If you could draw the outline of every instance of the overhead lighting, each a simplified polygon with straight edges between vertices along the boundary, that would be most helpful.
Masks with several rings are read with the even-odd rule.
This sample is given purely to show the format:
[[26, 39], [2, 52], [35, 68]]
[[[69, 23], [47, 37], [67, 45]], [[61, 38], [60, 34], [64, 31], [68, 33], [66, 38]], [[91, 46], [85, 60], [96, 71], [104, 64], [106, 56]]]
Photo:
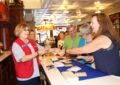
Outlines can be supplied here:
[[94, 2], [94, 4], [96, 9], [95, 13], [101, 13], [101, 8], [102, 6], [100, 1], [98, 1]]
[[78, 21], [81, 21], [81, 19], [78, 19]]
[[70, 12], [66, 10], [62, 13], [68, 14]]
[[37, 26], [38, 30], [43, 30], [44, 31], [48, 30], [52, 30], [56, 29], [56, 25], [52, 23], [52, 20], [45, 19], [41, 25]]
[[68, 8], [68, 6], [66, 4], [64, 7], [64, 12], [65, 14], [69, 13]]
[[101, 10], [97, 10], [97, 11], [94, 12], [96, 13], [101, 13]]
[[76, 12], [79, 16], [81, 14], [81, 10], [77, 10]]
[[95, 0], [94, 5], [101, 5], [101, 2], [100, 1], [96, 1]]

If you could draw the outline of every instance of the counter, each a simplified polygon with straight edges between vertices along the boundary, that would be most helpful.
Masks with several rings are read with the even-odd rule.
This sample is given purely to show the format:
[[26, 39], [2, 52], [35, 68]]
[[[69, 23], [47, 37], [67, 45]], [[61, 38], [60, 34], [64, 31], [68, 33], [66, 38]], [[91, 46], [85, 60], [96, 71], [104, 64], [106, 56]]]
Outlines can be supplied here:
[[89, 73], [88, 74], [88, 76], [83, 78], [81, 77], [80, 76], [78, 81], [67, 81], [62, 74], [62, 71], [66, 70], [66, 67], [60, 67], [62, 68], [55, 67], [51, 69], [48, 69], [47, 67], [52, 64], [53, 66], [54, 64], [54, 62], [50, 60], [53, 60], [51, 59], [42, 59], [41, 64], [47, 77], [49, 82], [50, 82], [50, 85], [120, 85], [120, 77], [115, 76], [113, 75], [109, 75], [102, 72], [98, 71], [94, 69], [92, 69], [89, 67], [84, 65], [78, 64], [80, 62], [75, 63], [74, 59], [73, 61], [72, 59], [73, 63], [73, 66], [80, 65], [80, 66], [84, 71], [85, 72]]
[[0, 54], [0, 62], [1, 62], [9, 56], [11, 55], [11, 52], [9, 51], [4, 51], [3, 54]]
[[12, 58], [11, 53], [10, 51], [4, 51], [3, 54], [0, 55], [0, 85], [16, 85], [16, 81], [17, 83], [16, 78], [14, 66], [14, 63]]

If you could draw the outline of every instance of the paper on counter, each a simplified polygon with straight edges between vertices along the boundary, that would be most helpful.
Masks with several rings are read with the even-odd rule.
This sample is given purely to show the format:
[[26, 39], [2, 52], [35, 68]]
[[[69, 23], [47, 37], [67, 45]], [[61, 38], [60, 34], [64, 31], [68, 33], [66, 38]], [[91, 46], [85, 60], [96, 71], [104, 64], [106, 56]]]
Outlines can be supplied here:
[[72, 64], [68, 63], [64, 63], [65, 66], [74, 66]]
[[73, 63], [69, 60], [63, 60], [60, 62], [67, 63]]
[[56, 57], [51, 58], [52, 61], [57, 61], [59, 59]]
[[64, 64], [60, 62], [56, 62], [54, 63], [55, 67], [64, 67]]
[[85, 72], [78, 72], [74, 74], [78, 77], [86, 77], [87, 75], [87, 73]]
[[74, 82], [79, 81], [79, 78], [75, 76], [72, 72], [68, 71], [64, 71], [66, 72], [62, 72], [63, 77], [69, 82]]
[[72, 71], [76, 72], [80, 70], [81, 70], [81, 68], [77, 66], [74, 66], [66, 70], [71, 71]]
[[61, 62], [66, 66], [73, 66], [71, 61], [69, 60], [65, 60], [67, 59], [59, 61]]

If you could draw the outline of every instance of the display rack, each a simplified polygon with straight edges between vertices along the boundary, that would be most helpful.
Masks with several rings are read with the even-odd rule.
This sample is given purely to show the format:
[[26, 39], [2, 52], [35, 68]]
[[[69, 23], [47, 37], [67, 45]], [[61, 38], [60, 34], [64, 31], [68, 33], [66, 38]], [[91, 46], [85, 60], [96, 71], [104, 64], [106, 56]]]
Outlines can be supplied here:
[[113, 28], [119, 32], [119, 36], [120, 34], [120, 12], [116, 13], [112, 14], [111, 13], [110, 18], [113, 24]]

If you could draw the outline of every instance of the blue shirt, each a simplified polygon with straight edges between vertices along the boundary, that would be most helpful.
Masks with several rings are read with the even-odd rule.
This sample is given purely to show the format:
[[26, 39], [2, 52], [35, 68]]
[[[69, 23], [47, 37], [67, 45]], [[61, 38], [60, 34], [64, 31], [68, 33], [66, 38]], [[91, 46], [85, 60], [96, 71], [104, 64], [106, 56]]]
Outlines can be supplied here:
[[[80, 38], [79, 43], [79, 47], [82, 47], [88, 43], [84, 38]], [[87, 60], [83, 59], [79, 62], [83, 63], [81, 64], [85, 64], [88, 66], [90, 66], [92, 65], [87, 63], [87, 65], [86, 62], [86, 61]]]
[[87, 41], [83, 38], [80, 38], [79, 45], [79, 47], [83, 47], [86, 43], [87, 45]]

